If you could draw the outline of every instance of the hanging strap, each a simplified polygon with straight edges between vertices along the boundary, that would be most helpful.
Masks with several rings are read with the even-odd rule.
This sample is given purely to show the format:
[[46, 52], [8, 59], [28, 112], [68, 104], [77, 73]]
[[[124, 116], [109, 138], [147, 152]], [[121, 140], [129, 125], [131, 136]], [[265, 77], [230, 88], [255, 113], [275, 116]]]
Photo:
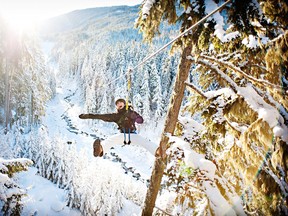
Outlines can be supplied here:
[[129, 105], [129, 97], [131, 86], [131, 74], [132, 70], [130, 69], [128, 69], [127, 78], [127, 91], [126, 106], [126, 111], [128, 111]]
[[[126, 106], [126, 112], [128, 112], [129, 106], [129, 97], [131, 86], [131, 74], [132, 70], [130, 69], [128, 69], [127, 76], [127, 91]], [[124, 137], [124, 145], [129, 144], [131, 143], [130, 136], [130, 128], [128, 128], [128, 144], [126, 141], [126, 128], [123, 129]]]

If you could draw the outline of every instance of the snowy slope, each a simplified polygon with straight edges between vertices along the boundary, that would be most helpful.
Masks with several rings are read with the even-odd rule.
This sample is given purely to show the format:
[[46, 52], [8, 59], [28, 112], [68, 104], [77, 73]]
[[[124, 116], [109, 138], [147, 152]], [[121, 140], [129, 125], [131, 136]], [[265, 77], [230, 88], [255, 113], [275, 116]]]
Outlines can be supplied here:
[[[49, 137], [60, 136], [65, 140], [68, 146], [74, 146], [80, 154], [84, 151], [88, 152], [88, 159], [91, 163], [91, 167], [96, 164], [111, 167], [111, 160], [115, 165], [115, 176], [118, 172], [119, 166], [122, 167], [121, 175], [130, 176], [133, 180], [142, 184], [146, 185], [150, 176], [154, 160], [154, 156], [144, 148], [132, 145], [123, 147], [119, 145], [107, 152], [105, 156], [101, 158], [95, 158], [93, 155], [93, 143], [96, 136], [104, 139], [113, 134], [118, 132], [113, 125], [99, 122], [99, 127], [96, 132], [91, 129], [89, 123], [93, 120], [83, 121], [77, 117], [81, 112], [81, 102], [77, 93], [76, 83], [70, 81], [68, 86], [59, 82], [59, 86], [55, 98], [51, 100], [47, 106], [46, 115], [43, 120], [43, 124], [49, 133]], [[18, 176], [20, 180], [20, 185], [27, 190], [28, 196], [23, 201], [25, 207], [22, 215], [29, 215], [36, 212], [41, 215], [79, 215], [80, 213], [66, 207], [65, 193], [63, 189], [57, 188], [57, 186], [49, 181], [41, 177], [37, 173], [37, 169], [32, 167], [29, 171], [20, 173]], [[122, 208], [119, 212], [119, 215], [139, 215], [141, 210], [140, 206], [128, 200], [124, 200]], [[95, 171], [95, 175], [99, 176], [103, 175], [104, 182], [106, 173], [99, 173]]]
[[[28, 171], [17, 174], [17, 178], [19, 179], [21, 187], [27, 190], [27, 196], [23, 198], [22, 202], [24, 207], [21, 216], [36, 215], [71, 216], [79, 216], [83, 214], [78, 210], [72, 209], [66, 206], [67, 201], [65, 191], [59, 188], [54, 184], [48, 180], [42, 177], [37, 174], [37, 169], [33, 167], [28, 170]], [[122, 210], [119, 212], [118, 216], [138, 215], [141, 210], [139, 206], [128, 200], [125, 200]]]
[[22, 172], [17, 175], [20, 181], [20, 186], [28, 191], [28, 196], [24, 197], [22, 200], [24, 207], [22, 211], [22, 215], [52, 215], [57, 216], [63, 215], [77, 216], [82, 214], [78, 211], [73, 209], [67, 208], [65, 198], [65, 193], [63, 189], [60, 189], [54, 184], [48, 180], [38, 175], [37, 174], [37, 168], [31, 167], [28, 171]]
[[[54, 136], [60, 133], [63, 137], [67, 137], [67, 142], [70, 142], [77, 147], [79, 151], [84, 149], [91, 153], [90, 155], [92, 161], [94, 159], [93, 154], [93, 143], [96, 138], [106, 139], [108, 137], [119, 133], [114, 123], [104, 123], [98, 120], [82, 120], [78, 117], [82, 112], [81, 102], [77, 93], [77, 86], [75, 82], [71, 80], [68, 87], [58, 88], [56, 97], [49, 103], [46, 116], [43, 122], [44, 125], [49, 128], [49, 135]], [[117, 154], [122, 158], [126, 160], [129, 166], [133, 166], [144, 172], [141, 173], [149, 178], [152, 164], [153, 166], [154, 157], [144, 148], [133, 146], [125, 146], [119, 145], [111, 151]], [[99, 127], [93, 131], [89, 123], [93, 121], [97, 121], [99, 123]], [[107, 157], [112, 157], [108, 151], [107, 153]], [[143, 146], [145, 146], [145, 140], [143, 140]]]

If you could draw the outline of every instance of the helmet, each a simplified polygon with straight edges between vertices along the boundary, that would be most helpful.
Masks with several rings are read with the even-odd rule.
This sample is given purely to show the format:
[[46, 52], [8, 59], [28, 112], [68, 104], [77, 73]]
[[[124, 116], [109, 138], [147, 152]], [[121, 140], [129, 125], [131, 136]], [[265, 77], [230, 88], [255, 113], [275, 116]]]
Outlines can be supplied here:
[[116, 106], [118, 102], [123, 102], [125, 105], [126, 103], [125, 99], [120, 98], [121, 99], [117, 99], [115, 102], [115, 104]]

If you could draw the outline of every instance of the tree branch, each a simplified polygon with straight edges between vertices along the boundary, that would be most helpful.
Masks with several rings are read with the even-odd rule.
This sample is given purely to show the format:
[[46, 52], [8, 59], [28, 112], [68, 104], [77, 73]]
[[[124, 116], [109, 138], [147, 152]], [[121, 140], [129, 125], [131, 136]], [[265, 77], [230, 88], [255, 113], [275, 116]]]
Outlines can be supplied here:
[[206, 99], [207, 99], [207, 97], [203, 91], [202, 91], [194, 85], [194, 84], [187, 81], [185, 81], [185, 85], [189, 87], [201, 96]]
[[191, 56], [188, 56], [187, 58], [196, 63], [196, 62], [209, 67], [209, 68], [213, 70], [218, 74], [225, 80], [226, 80], [235, 93], [239, 92], [238, 91], [237, 88], [238, 90], [238, 85], [227, 75], [216, 66], [211, 63], [207, 61], [206, 61], [200, 57], [197, 57], [197, 59]]
[[264, 87], [269, 86], [271, 88], [275, 89], [279, 91], [283, 91], [282, 90], [281, 86], [277, 85], [274, 84], [267, 81], [268, 80], [258, 79], [256, 78], [247, 74], [243, 71], [237, 67], [236, 67], [230, 63], [226, 62], [224, 62], [215, 58], [210, 57], [205, 55], [201, 55], [200, 58], [202, 57], [203, 58], [219, 64], [219, 65], [224, 66], [230, 69], [243, 76], [250, 81], [258, 84]]

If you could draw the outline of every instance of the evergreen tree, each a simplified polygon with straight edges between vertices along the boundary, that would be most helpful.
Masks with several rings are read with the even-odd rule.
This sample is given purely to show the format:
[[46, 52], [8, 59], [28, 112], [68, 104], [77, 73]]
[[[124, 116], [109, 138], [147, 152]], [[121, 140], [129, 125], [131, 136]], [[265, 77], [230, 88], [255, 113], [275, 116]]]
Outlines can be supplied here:
[[[200, 89], [193, 83], [188, 84], [192, 90], [189, 104], [184, 108], [193, 115], [200, 115], [207, 132], [201, 138], [207, 145], [204, 151], [209, 159], [217, 162], [220, 171], [228, 180], [227, 185], [232, 186], [243, 199], [243, 203], [249, 211], [255, 211], [261, 214], [273, 215], [287, 212], [286, 195], [287, 178], [285, 174], [287, 170], [286, 160], [287, 130], [287, 94], [286, 90], [287, 70], [286, 56], [287, 44], [285, 40], [287, 36], [287, 18], [287, 5], [286, 1], [232, 1], [221, 13], [217, 12], [203, 24], [198, 25], [195, 29], [174, 43], [173, 50], [192, 43], [192, 53], [182, 53], [182, 58], [189, 58], [194, 65], [192, 72], [194, 76], [198, 76]], [[159, 32], [159, 28], [162, 18], [170, 23], [181, 22], [180, 33], [197, 22], [201, 18], [216, 8], [219, 1], [192, 1], [174, 1], [147, 1], [142, 4], [140, 14], [136, 25], [143, 33], [146, 40], [150, 41]], [[191, 147], [200, 150], [196, 143], [191, 142]], [[227, 140], [229, 136], [233, 136], [232, 146]], [[182, 8], [184, 12], [175, 13], [178, 7]], [[191, 203], [195, 202], [196, 197], [191, 197]], [[282, 174], [277, 171], [280, 167]], [[269, 118], [266, 113], [271, 113]], [[183, 129], [188, 129], [188, 124]], [[270, 201], [264, 198], [268, 196]], [[241, 180], [239, 176], [245, 177]], [[225, 151], [229, 147], [229, 152]]]
[[22, 205], [20, 201], [21, 201], [21, 197], [25, 196], [25, 190], [20, 188], [16, 182], [12, 178], [15, 173], [20, 171], [27, 170], [28, 166], [34, 163], [30, 160], [26, 159], [14, 159], [6, 160], [2, 158], [0, 158], [0, 209], [1, 215], [20, 215], [21, 213]]
[[158, 121], [162, 116], [164, 112], [163, 98], [162, 93], [162, 88], [160, 76], [158, 73], [159, 73], [155, 64], [152, 64], [152, 66], [150, 78], [150, 83], [151, 101], [151, 109], [152, 113], [156, 113], [154, 115], [155, 121]]
[[7, 132], [16, 122], [18, 126], [29, 129], [31, 126], [39, 121], [40, 116], [44, 115], [44, 110], [45, 104], [50, 98], [54, 92], [53, 88], [55, 88], [54, 80], [45, 64], [44, 58], [41, 54], [37, 39], [32, 39], [27, 36], [9, 28], [9, 25], [2, 20], [3, 24], [0, 31], [2, 35], [1, 46], [2, 46], [0, 60], [1, 69], [0, 72], [2, 75], [0, 79], [2, 90], [0, 94], [0, 97], [3, 102], [0, 107], [5, 111], [1, 113], [0, 123], [4, 123]]
[[141, 103], [143, 111], [142, 112], [143, 117], [147, 122], [150, 118], [150, 107], [151, 99], [150, 95], [149, 80], [149, 76], [150, 70], [151, 70], [149, 66], [144, 66], [143, 69], [144, 70], [143, 73], [144, 73], [141, 87], [139, 93], [140, 94], [142, 99]]

